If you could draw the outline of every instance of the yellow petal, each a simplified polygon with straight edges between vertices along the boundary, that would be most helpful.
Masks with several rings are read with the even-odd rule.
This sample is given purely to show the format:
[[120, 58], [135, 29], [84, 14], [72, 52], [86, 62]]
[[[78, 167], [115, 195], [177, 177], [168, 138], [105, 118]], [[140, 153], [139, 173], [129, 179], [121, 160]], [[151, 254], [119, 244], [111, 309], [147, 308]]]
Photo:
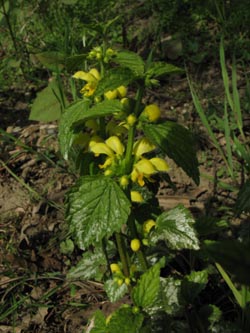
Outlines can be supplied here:
[[142, 159], [134, 165], [134, 166], [138, 172], [144, 174], [148, 176], [153, 174], [157, 171], [156, 170], [154, 166], [149, 160], [145, 159]]
[[113, 158], [112, 157], [108, 157], [108, 159], [107, 157], [104, 163], [104, 164], [98, 166], [102, 169], [105, 169], [106, 168], [112, 164]]
[[144, 201], [142, 195], [137, 191], [132, 191], [130, 192], [131, 196], [131, 201], [134, 202], [140, 203]]
[[104, 154], [109, 156], [110, 157], [114, 157], [114, 156], [113, 152], [108, 145], [102, 142], [98, 143], [97, 143], [90, 146], [90, 150], [97, 156], [100, 154]]
[[154, 166], [157, 170], [157, 171], [168, 172], [170, 168], [166, 161], [165, 160], [161, 158], [155, 157], [156, 158], [152, 158], [149, 160]]
[[112, 149], [117, 155], [122, 155], [124, 151], [124, 149], [125, 149], [123, 144], [121, 143], [120, 139], [116, 136], [112, 136], [110, 137], [106, 140], [105, 141], [108, 147]]
[[135, 143], [133, 151], [136, 156], [139, 157], [146, 153], [150, 152], [155, 149], [155, 146], [145, 138], [143, 138], [141, 139]]
[[91, 138], [91, 139], [89, 143], [89, 147], [91, 148], [91, 146], [95, 145], [97, 143], [103, 142], [103, 139], [97, 135], [93, 135]]
[[94, 81], [95, 83], [96, 79], [91, 73], [82, 71], [79, 71], [75, 73], [72, 77], [76, 79], [80, 79], [85, 81], [88, 82], [92, 82]]
[[119, 86], [117, 89], [118, 97], [120, 98], [124, 98], [127, 94], [127, 89], [126, 87], [122, 85], [123, 86]]
[[99, 71], [95, 68], [91, 69], [89, 72], [93, 77], [94, 75], [95, 79], [99, 81], [101, 78]]

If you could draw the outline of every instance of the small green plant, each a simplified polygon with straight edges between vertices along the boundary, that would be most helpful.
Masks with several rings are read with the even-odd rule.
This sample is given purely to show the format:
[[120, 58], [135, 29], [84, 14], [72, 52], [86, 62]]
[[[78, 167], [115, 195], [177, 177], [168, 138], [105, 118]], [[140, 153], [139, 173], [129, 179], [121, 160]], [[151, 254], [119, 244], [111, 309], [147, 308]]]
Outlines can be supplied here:
[[[158, 85], [161, 77], [182, 71], [175, 66], [160, 62], [155, 62], [149, 57], [146, 62], [137, 54], [127, 51], [117, 51], [103, 45], [90, 50], [85, 60], [94, 64], [86, 71], [79, 70], [73, 75], [73, 79], [83, 82], [79, 88], [82, 97], [68, 106], [61, 117], [59, 128], [59, 140], [62, 153], [65, 159], [73, 160], [80, 177], [68, 193], [66, 203], [66, 217], [74, 244], [83, 251], [82, 258], [76, 266], [71, 268], [67, 276], [68, 280], [81, 279], [93, 279], [104, 282], [104, 288], [110, 301], [115, 302], [128, 294], [130, 299], [107, 317], [100, 311], [96, 312], [89, 324], [86, 332], [156, 332], [195, 331], [204, 332], [217, 326], [222, 313], [219, 308], [211, 304], [198, 305], [200, 295], [207, 285], [209, 270], [205, 268], [195, 270], [191, 259], [188, 269], [183, 268], [179, 274], [174, 274], [168, 269], [182, 250], [188, 251], [193, 258], [200, 248], [200, 244], [192, 215], [184, 206], [180, 205], [169, 211], [162, 211], [157, 200], [156, 195], [161, 179], [168, 179], [169, 166], [165, 159], [165, 155], [171, 158], [198, 184], [199, 180], [198, 162], [195, 154], [193, 140], [188, 130], [175, 122], [164, 120], [160, 108], [155, 104], [146, 104], [145, 99], [147, 89]], [[187, 310], [192, 303], [192, 311]]]

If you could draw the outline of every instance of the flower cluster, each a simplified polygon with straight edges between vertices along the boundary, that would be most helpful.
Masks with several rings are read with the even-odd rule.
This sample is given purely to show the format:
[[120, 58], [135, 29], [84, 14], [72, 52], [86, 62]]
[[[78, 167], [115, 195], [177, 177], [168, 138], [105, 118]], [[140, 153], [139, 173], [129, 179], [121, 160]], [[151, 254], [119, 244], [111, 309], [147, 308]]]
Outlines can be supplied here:
[[[134, 161], [131, 173], [130, 173], [129, 177], [134, 183], [138, 183], [140, 186], [144, 186], [146, 180], [151, 180], [151, 176], [159, 172], [169, 172], [169, 167], [167, 163], [164, 159], [158, 157], [154, 157], [149, 159], [145, 158], [143, 155], [152, 151], [155, 149], [155, 146], [149, 142], [146, 138], [142, 138], [135, 142], [133, 150], [133, 159]], [[124, 176], [120, 180], [120, 184], [124, 187], [126, 187], [128, 183], [128, 177], [123, 175], [122, 175], [123, 169], [118, 167], [122, 166], [122, 161], [124, 160], [124, 156], [125, 148], [118, 136], [112, 136], [103, 142], [96, 142], [90, 145], [90, 150], [97, 156], [103, 154], [107, 156], [103, 164], [99, 165], [100, 168], [105, 170], [105, 175], [109, 175], [114, 174]]]

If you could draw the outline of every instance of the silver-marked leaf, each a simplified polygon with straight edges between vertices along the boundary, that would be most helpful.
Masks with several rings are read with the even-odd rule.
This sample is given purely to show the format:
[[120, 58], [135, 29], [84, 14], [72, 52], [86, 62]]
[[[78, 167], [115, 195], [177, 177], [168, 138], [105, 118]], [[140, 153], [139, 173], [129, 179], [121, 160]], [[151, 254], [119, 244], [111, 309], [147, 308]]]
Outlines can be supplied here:
[[188, 249], [199, 250], [199, 241], [196, 234], [196, 230], [194, 228], [194, 224], [195, 222], [189, 210], [180, 204], [176, 207], [168, 211], [164, 212], [157, 218], [156, 222], [156, 226], [155, 230], [154, 237], [159, 240], [164, 240], [171, 249], [179, 250], [184, 249]]
[[76, 241], [77, 245], [82, 249], [86, 249], [89, 245], [97, 244], [105, 237], [110, 237], [115, 231], [119, 232], [123, 224], [125, 224], [130, 213], [130, 202], [122, 190], [115, 181], [108, 177], [102, 176], [85, 176], [80, 178], [72, 188], [68, 196], [67, 209], [67, 219]]
[[150, 141], [156, 145], [174, 161], [179, 166], [194, 180], [197, 185], [199, 184], [199, 175], [198, 162], [195, 151], [194, 146], [194, 141], [189, 131], [184, 127], [174, 122], [170, 121], [166, 121], [166, 122], [158, 124], [153, 124], [145, 123], [143, 126], [143, 130], [146, 136]]
[[181, 303], [181, 280], [177, 279], [172, 278], [174, 277], [169, 277], [167, 278], [161, 278], [160, 283], [161, 287], [160, 288], [160, 304], [162, 308], [167, 314], [171, 315], [175, 315], [182, 311], [183, 307]]
[[119, 300], [128, 292], [128, 288], [126, 284], [124, 282], [120, 287], [117, 282], [112, 279], [113, 280], [107, 280], [104, 285], [104, 289], [106, 292], [108, 297], [111, 302], [115, 302]]
[[94, 252], [95, 253], [93, 253], [89, 251], [84, 253], [81, 260], [78, 262], [76, 266], [71, 268], [67, 275], [67, 279], [71, 279], [69, 280], [76, 279], [81, 279], [85, 280], [94, 279], [98, 281], [100, 281], [101, 280], [106, 269], [106, 259], [104, 254], [102, 250], [97, 248], [96, 247]]

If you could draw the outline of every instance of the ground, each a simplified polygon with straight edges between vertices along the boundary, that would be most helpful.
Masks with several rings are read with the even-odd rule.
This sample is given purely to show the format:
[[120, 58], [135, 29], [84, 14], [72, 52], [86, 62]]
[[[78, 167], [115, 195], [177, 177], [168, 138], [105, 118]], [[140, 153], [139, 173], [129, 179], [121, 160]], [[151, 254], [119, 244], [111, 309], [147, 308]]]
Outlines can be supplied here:
[[[60, 249], [60, 244], [66, 237], [67, 231], [64, 220], [64, 195], [75, 179], [75, 175], [70, 173], [68, 167], [60, 156], [57, 139], [57, 123], [41, 124], [28, 121], [30, 95], [29, 85], [19, 91], [11, 91], [1, 97], [0, 114], [1, 121], [0, 144], [0, 244], [1, 253], [0, 260], [0, 333], [38, 332], [43, 333], [81, 332], [92, 312], [99, 307], [108, 314], [114, 306], [107, 302], [101, 284], [94, 281], [67, 281], [65, 277], [70, 266], [81, 256], [76, 250], [71, 256], [64, 255]], [[198, 218], [209, 211], [218, 217], [218, 205], [232, 205], [236, 199], [227, 191], [216, 187], [214, 180], [215, 173], [222, 166], [217, 152], [212, 145], [194, 110], [188, 85], [187, 79], [181, 76], [167, 82], [157, 94], [151, 93], [148, 98], [151, 102], [158, 101], [167, 118], [188, 126], [197, 137], [197, 151], [200, 163], [201, 181], [197, 187], [190, 178], [169, 159], [171, 168], [170, 175], [176, 187], [176, 192], [163, 182], [158, 194], [160, 205], [165, 209], [173, 208], [181, 202]], [[207, 91], [213, 86], [221, 84], [218, 71], [209, 69], [203, 73]], [[224, 182], [230, 181], [225, 177]]]

